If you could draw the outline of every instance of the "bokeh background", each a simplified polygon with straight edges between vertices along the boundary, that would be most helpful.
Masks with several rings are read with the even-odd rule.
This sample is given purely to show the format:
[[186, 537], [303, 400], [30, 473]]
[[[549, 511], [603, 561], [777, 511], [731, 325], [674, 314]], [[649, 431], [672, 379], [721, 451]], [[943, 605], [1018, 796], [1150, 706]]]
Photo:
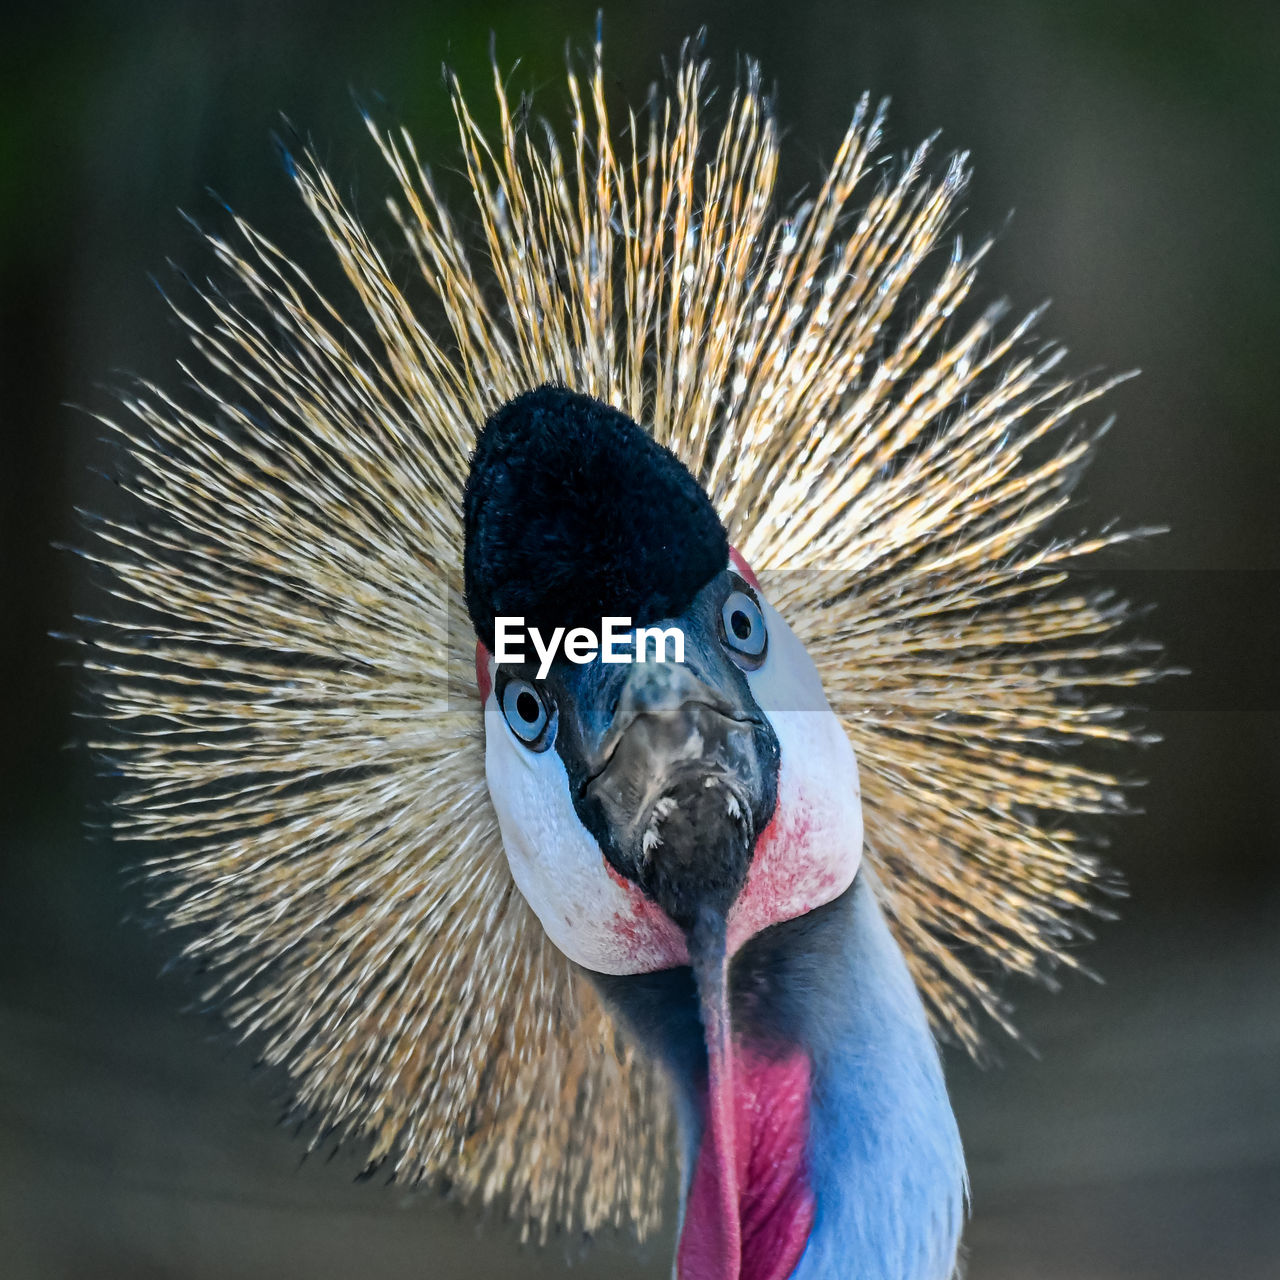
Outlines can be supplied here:
[[[1088, 956], [1106, 985], [1071, 978], [1059, 992], [1016, 990], [1028, 1044], [999, 1044], [995, 1068], [948, 1060], [972, 1170], [974, 1213], [968, 1236], [972, 1280], [1115, 1280], [1280, 1277], [1280, 117], [1280, 6], [1219, 0], [1008, 0], [992, 3], [739, 2], [616, 4], [605, 9], [606, 57], [618, 90], [638, 99], [686, 35], [706, 23], [707, 49], [727, 83], [741, 53], [760, 55], [788, 133], [784, 191], [814, 182], [864, 88], [893, 98], [890, 142], [900, 151], [941, 127], [943, 149], [970, 149], [977, 172], [961, 228], [971, 240], [997, 233], [982, 289], [1024, 308], [1053, 299], [1043, 330], [1068, 342], [1076, 370], [1142, 368], [1109, 402], [1117, 416], [1072, 520], [1172, 527], [1112, 563], [1114, 584], [1155, 609], [1142, 623], [1191, 674], [1147, 691], [1148, 722], [1166, 738], [1141, 759], [1143, 815], [1114, 827], [1112, 856], [1131, 892]], [[216, 226], [224, 198], [311, 263], [321, 254], [268, 139], [282, 112], [313, 138], [343, 186], [376, 220], [386, 178], [351, 104], [352, 89], [413, 129], [421, 152], [447, 163], [455, 148], [439, 67], [447, 59], [483, 100], [490, 38], [539, 113], [561, 121], [564, 43], [586, 47], [595, 23], [593, 4], [344, 0], [53, 0], [8, 7], [0, 33], [0, 1153], [0, 1275], [47, 1278], [555, 1276], [657, 1277], [668, 1273], [668, 1238], [637, 1252], [614, 1240], [523, 1251], [509, 1231], [429, 1198], [352, 1180], [353, 1160], [299, 1163], [300, 1145], [275, 1125], [281, 1082], [250, 1074], [251, 1055], [181, 1008], [193, 992], [159, 973], [164, 945], [122, 919], [135, 904], [120, 874], [123, 856], [82, 830], [95, 786], [74, 719], [77, 679], [70, 650], [47, 636], [98, 605], [78, 561], [52, 544], [76, 540], [75, 505], [111, 510], [116, 500], [95, 425], [76, 405], [106, 408], [104, 386], [127, 373], [169, 379], [182, 342], [148, 276], [170, 260], [199, 276], [207, 262], [178, 208]]]

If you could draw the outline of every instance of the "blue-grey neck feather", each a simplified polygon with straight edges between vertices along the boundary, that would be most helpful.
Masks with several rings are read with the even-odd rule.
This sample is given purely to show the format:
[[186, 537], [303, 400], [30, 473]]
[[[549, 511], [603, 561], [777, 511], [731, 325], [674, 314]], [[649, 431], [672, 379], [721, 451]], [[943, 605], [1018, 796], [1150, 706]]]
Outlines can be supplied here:
[[918, 993], [884, 919], [864, 869], [851, 892], [849, 927], [841, 931], [843, 971], [835, 985], [843, 995], [838, 1002], [824, 1000], [823, 1035], [813, 1042], [813, 1098], [809, 1160], [817, 1207], [814, 1230], [792, 1280], [947, 1280], [953, 1273], [968, 1188], [960, 1139], [946, 1092], [939, 1058]]

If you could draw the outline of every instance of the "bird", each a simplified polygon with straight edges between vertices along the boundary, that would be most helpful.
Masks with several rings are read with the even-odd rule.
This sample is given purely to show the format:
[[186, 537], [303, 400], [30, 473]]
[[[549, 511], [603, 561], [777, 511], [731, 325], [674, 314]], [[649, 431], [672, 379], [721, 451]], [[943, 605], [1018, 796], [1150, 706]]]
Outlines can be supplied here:
[[807, 198], [779, 204], [780, 126], [753, 62], [721, 99], [696, 41], [615, 135], [599, 32], [585, 66], [568, 65], [568, 139], [512, 104], [495, 58], [496, 134], [486, 134], [450, 72], [467, 211], [456, 211], [407, 131], [364, 120], [390, 175], [394, 252], [359, 217], [310, 147], [285, 149], [286, 171], [340, 268], [341, 297], [230, 209], [225, 230], [202, 232], [215, 273], [168, 303], [191, 345], [180, 389], [141, 379], [99, 416], [118, 442], [129, 513], [86, 519], [111, 601], [82, 639], [100, 727], [92, 742], [120, 783], [113, 830], [140, 849], [147, 897], [211, 1006], [283, 1076], [312, 1146], [360, 1142], [369, 1169], [504, 1211], [531, 1237], [658, 1229], [671, 1165], [679, 1168], [675, 1271], [680, 1280], [946, 1280], [955, 1274], [969, 1186], [938, 1044], [979, 1052], [989, 1025], [1014, 1030], [1002, 980], [1070, 967], [1113, 880], [1100, 858], [1094, 819], [1127, 810], [1125, 780], [1072, 754], [1076, 747], [1146, 741], [1121, 699], [1158, 673], [1148, 647], [1128, 637], [1129, 606], [1076, 580], [1078, 563], [1146, 530], [1061, 533], [1061, 517], [1105, 427], [1082, 418], [1117, 379], [1086, 382], [1058, 372], [1065, 352], [1034, 337], [1041, 312], [1007, 323], [1003, 304], [969, 309], [983, 254], [948, 238], [969, 163], [958, 154], [930, 173], [931, 143], [891, 163], [880, 156], [887, 109], [864, 95], [826, 173]]
[[[812, 661], [729, 541], [710, 501], [681, 462], [624, 414], [580, 393], [544, 386], [502, 405], [478, 434], [464, 495], [464, 584], [484, 705], [487, 781], [514, 880], [554, 943], [588, 975], [649, 1056], [669, 1066], [690, 1147], [678, 1275], [713, 1279], [865, 1274], [877, 1258], [885, 1275], [945, 1277], [953, 1271], [964, 1195], [964, 1162], [926, 1014], [859, 867], [863, 831], [857, 763]], [[494, 653], [497, 619], [518, 617], [530, 635], [583, 632], [579, 653], [605, 616], [634, 631], [625, 661], [559, 661], [538, 672], [535, 652]], [[646, 630], [683, 636], [683, 660], [645, 660]]]

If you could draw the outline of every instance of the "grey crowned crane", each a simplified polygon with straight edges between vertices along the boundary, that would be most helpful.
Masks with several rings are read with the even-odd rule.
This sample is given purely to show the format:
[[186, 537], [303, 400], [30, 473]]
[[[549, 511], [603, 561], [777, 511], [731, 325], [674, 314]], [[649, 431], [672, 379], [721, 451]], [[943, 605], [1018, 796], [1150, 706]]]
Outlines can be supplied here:
[[[486, 777], [514, 880], [555, 945], [586, 972], [647, 1053], [667, 1068], [681, 1122], [687, 1179], [677, 1272], [694, 1280], [754, 1280], [861, 1275], [946, 1280], [954, 1268], [965, 1189], [964, 1162], [925, 1011], [860, 865], [863, 831], [857, 763], [811, 659], [729, 541], [711, 503], [682, 463], [618, 411], [577, 393], [546, 387], [515, 398], [491, 417], [478, 438], [465, 497], [465, 590], [478, 641], [477, 676], [485, 706]], [[526, 661], [495, 662], [495, 621], [518, 617], [537, 637], [599, 637], [605, 617], [636, 629], [633, 643], [583, 663], [520, 652]], [[656, 658], [660, 634], [680, 635], [684, 661]]]
[[458, 221], [406, 135], [370, 128], [395, 179], [392, 211], [418, 276], [409, 288], [311, 155], [290, 158], [289, 171], [352, 287], [342, 306], [241, 218], [208, 241], [228, 282], [173, 302], [195, 348], [184, 395], [144, 383], [125, 397], [123, 482], [140, 514], [95, 526], [119, 609], [86, 640], [108, 727], [99, 744], [126, 782], [115, 823], [122, 837], [151, 843], [152, 898], [232, 1027], [284, 1070], [317, 1142], [363, 1139], [371, 1168], [502, 1206], [534, 1233], [656, 1227], [673, 1138], [682, 1175], [676, 1273], [683, 1280], [945, 1280], [955, 1269], [967, 1181], [934, 1036], [976, 1046], [982, 1016], [1008, 1025], [994, 972], [1034, 975], [1070, 956], [1099, 866], [1075, 819], [1124, 807], [1116, 779], [1062, 755], [1076, 740], [1133, 741], [1137, 731], [1097, 694], [1151, 675], [1117, 633], [1125, 610], [1067, 582], [1067, 563], [1125, 536], [1048, 536], [1093, 443], [1073, 425], [1101, 390], [1056, 376], [1059, 355], [991, 307], [959, 323], [982, 250], [934, 254], [967, 175], [959, 159], [928, 179], [924, 147], [893, 173], [874, 160], [883, 117], [864, 102], [813, 198], [776, 213], [777, 130], [752, 69], [709, 127], [702, 64], [688, 56], [618, 150], [608, 125], [599, 48], [587, 77], [571, 73], [568, 146], [515, 120], [495, 72], [501, 129], [490, 142], [453, 87], [474, 221]]

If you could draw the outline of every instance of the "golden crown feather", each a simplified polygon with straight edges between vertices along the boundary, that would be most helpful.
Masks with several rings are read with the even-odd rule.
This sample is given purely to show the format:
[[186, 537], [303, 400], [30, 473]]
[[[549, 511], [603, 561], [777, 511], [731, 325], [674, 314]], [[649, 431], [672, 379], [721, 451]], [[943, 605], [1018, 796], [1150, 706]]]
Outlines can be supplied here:
[[1058, 376], [1061, 350], [1032, 345], [1033, 316], [1002, 329], [999, 307], [961, 320], [983, 252], [943, 245], [968, 173], [959, 156], [930, 178], [925, 145], [893, 169], [878, 159], [884, 113], [863, 100], [815, 196], [789, 211], [777, 211], [778, 128], [751, 67], [714, 123], [707, 120], [707, 67], [692, 50], [618, 144], [607, 116], [600, 44], [585, 75], [569, 70], [570, 139], [530, 131], [494, 71], [500, 126], [491, 141], [451, 80], [471, 210], [455, 217], [406, 133], [370, 129], [395, 182], [389, 208], [431, 305], [412, 305], [383, 251], [310, 152], [291, 173], [356, 297], [346, 312], [245, 220], [207, 239], [230, 287], [208, 287], [181, 317], [193, 349], [188, 397], [139, 383], [118, 423], [140, 519], [102, 522], [97, 553], [124, 608], [87, 643], [109, 727], [101, 743], [126, 781], [115, 825], [120, 836], [161, 847], [145, 866], [153, 903], [206, 975], [206, 996], [289, 1077], [300, 1108], [338, 1138], [366, 1137], [370, 1164], [506, 1206], [531, 1229], [654, 1228], [662, 1206], [669, 1142], [663, 1086], [535, 920], [511, 882], [486, 786], [472, 634], [457, 623], [462, 559], [461, 494], [476, 428], [507, 398], [549, 381], [601, 398], [647, 426], [698, 478], [768, 595], [809, 649], [861, 762], [868, 857], [888, 916], [940, 1032], [976, 1048], [981, 1013], [1008, 1025], [992, 972], [1032, 975], [1065, 961], [1101, 868], [1077, 820], [1124, 807], [1118, 778], [1061, 757], [1063, 745], [1141, 737], [1105, 695], [1153, 676], [1139, 649], [1117, 635], [1125, 609], [1070, 583], [1071, 563], [1131, 535], [1047, 536], [1094, 441], [1076, 419], [1105, 389]]

